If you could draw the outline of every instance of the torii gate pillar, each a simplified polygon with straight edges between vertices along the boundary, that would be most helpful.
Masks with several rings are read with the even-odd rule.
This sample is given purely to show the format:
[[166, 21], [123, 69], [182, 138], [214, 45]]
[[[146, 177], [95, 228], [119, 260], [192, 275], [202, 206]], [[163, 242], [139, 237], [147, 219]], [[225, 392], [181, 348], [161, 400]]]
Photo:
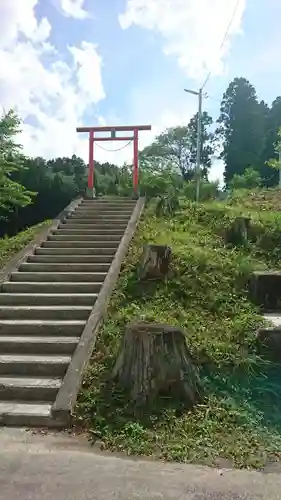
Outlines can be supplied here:
[[[151, 125], [140, 125], [136, 126], [126, 126], [84, 127], [77, 127], [77, 132], [89, 132], [89, 159], [88, 182], [86, 198], [95, 198], [94, 181], [94, 141], [133, 141], [133, 149], [134, 153], [133, 164], [133, 188], [134, 196], [138, 196], [139, 180], [138, 150], [138, 145], [139, 131], [151, 130]], [[117, 136], [115, 132], [133, 132], [133, 136]], [[110, 136], [105, 137], [95, 136], [95, 132], [110, 132]]]

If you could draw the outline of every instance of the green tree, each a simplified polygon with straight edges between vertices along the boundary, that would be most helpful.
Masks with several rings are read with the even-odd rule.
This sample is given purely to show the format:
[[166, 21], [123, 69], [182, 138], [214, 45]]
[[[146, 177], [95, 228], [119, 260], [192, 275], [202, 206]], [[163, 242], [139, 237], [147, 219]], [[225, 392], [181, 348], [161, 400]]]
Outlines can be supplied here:
[[220, 111], [220, 116], [218, 120], [219, 126], [217, 130], [218, 139], [222, 142], [222, 151], [220, 158], [224, 160], [225, 164], [225, 172], [224, 176], [227, 185], [235, 174], [242, 175], [248, 167], [259, 165], [261, 154], [264, 144], [265, 118], [267, 107], [263, 102], [259, 103], [257, 97], [255, 88], [244, 78], [235, 78], [230, 84], [223, 96]]
[[3, 114], [0, 119], [0, 207], [2, 214], [8, 211], [14, 210], [17, 207], [22, 207], [31, 204], [33, 193], [25, 189], [25, 187], [12, 179], [12, 174], [21, 170], [23, 163], [23, 156], [21, 153], [21, 146], [15, 142], [15, 138], [20, 132], [20, 121], [15, 112], [11, 110], [8, 112]]
[[[141, 163], [142, 167], [149, 168], [153, 171], [171, 164], [177, 168], [185, 180], [189, 180], [193, 178], [196, 161], [197, 135], [197, 114], [190, 121], [188, 125], [169, 128], [158, 136], [152, 144], [144, 149], [141, 153]], [[211, 165], [211, 157], [214, 152], [214, 136], [209, 130], [212, 123], [212, 118], [205, 111], [202, 116], [202, 127], [201, 131], [202, 143], [201, 159], [202, 173], [202, 177], [207, 177], [208, 170]]]
[[279, 136], [278, 136], [281, 125], [281, 97], [277, 97], [273, 102], [270, 108], [267, 110], [265, 126], [265, 131], [264, 146], [261, 154], [260, 165], [260, 171], [263, 182], [264, 185], [269, 187], [277, 185], [278, 181], [278, 172], [276, 169], [272, 169], [269, 161], [273, 159], [277, 159], [278, 155], [278, 151], [276, 149], [276, 145], [280, 140]]

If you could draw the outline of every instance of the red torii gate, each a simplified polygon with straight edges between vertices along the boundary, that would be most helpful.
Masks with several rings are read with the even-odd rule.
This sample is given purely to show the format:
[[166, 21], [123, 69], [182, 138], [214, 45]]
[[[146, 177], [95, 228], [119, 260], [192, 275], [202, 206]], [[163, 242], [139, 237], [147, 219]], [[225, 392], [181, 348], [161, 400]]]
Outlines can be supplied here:
[[[151, 130], [151, 125], [140, 125], [136, 126], [111, 126], [89, 127], [79, 127], [75, 130], [80, 133], [89, 133], [89, 161], [88, 184], [87, 197], [94, 198], [94, 141], [133, 141], [134, 145], [133, 178], [133, 188], [136, 195], [138, 194], [138, 137], [139, 131], [147, 131]], [[95, 137], [95, 132], [110, 132], [110, 137]], [[116, 132], [133, 132], [133, 136], [116, 136]]]

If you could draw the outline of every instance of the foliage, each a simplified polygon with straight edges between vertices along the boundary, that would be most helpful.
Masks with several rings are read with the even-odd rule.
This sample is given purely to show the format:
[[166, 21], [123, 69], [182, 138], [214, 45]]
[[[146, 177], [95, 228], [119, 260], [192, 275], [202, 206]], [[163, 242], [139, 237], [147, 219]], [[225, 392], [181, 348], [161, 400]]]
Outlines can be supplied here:
[[[248, 199], [245, 195], [245, 206], [232, 199], [222, 202], [209, 202], [201, 206], [186, 201], [176, 215], [158, 218], [154, 216], [155, 206], [150, 204], [133, 242], [110, 305], [108, 317], [99, 336], [91, 364], [85, 376], [77, 407], [76, 424], [87, 427], [93, 441], [98, 440], [102, 447], [137, 455], [151, 455], [156, 458], [188, 462], [193, 461], [214, 464], [219, 460], [227, 459], [237, 466], [261, 467], [269, 460], [277, 460], [280, 456], [281, 439], [280, 410], [280, 369], [260, 359], [256, 352], [255, 331], [264, 322], [254, 305], [249, 302], [246, 287], [249, 278], [253, 270], [264, 269], [275, 264], [278, 256], [262, 249], [262, 235], [268, 235], [272, 251], [276, 247], [275, 230], [279, 212], [274, 215], [267, 210], [259, 211], [258, 202], [251, 205], [251, 192]], [[113, 367], [125, 325], [138, 319], [166, 323], [184, 328], [187, 333], [187, 341], [195, 362], [199, 365], [206, 395], [205, 401], [191, 412], [175, 407], [166, 399], [151, 411], [149, 415], [136, 420], [130, 402], [120, 390], [106, 392], [106, 383]], [[148, 242], [171, 245], [173, 253], [173, 277], [165, 282], [138, 282], [137, 265], [142, 246]], [[254, 237], [247, 248], [230, 249], [224, 245], [223, 232], [239, 214], [245, 216], [251, 214]], [[279, 241], [279, 263], [281, 255], [281, 241]], [[259, 191], [256, 196], [262, 198]]]
[[263, 150], [261, 155], [260, 168], [261, 177], [263, 178], [263, 185], [270, 187], [274, 186], [278, 184], [278, 179], [279, 175], [277, 169], [272, 169], [270, 164], [268, 162], [272, 159], [277, 159], [277, 155], [276, 146], [279, 140], [278, 134], [281, 124], [281, 97], [277, 97], [273, 102], [271, 106], [266, 114], [265, 129], [264, 145]]
[[[271, 158], [267, 163], [270, 168], [271, 166], [271, 168], [279, 171], [281, 168], [279, 157], [278, 160], [275, 158]], [[279, 127], [277, 135], [277, 141], [275, 145], [275, 153], [279, 155], [281, 151], [281, 127]]]
[[171, 190], [176, 191], [179, 193], [183, 187], [184, 184], [182, 178], [174, 169], [168, 165], [165, 167], [159, 167], [157, 171], [152, 171], [148, 168], [143, 168], [140, 174], [140, 194], [147, 197], [147, 199], [151, 199], [151, 198], [164, 195], [170, 193]]
[[[216, 199], [219, 195], [219, 189], [218, 182], [210, 182], [201, 180], [200, 185], [200, 200], [201, 202], [209, 200]], [[194, 201], [196, 198], [196, 181], [192, 181], [184, 184], [182, 192], [184, 198]]]
[[36, 235], [36, 233], [49, 224], [50, 224], [50, 221], [45, 221], [44, 223], [31, 227], [26, 230], [21, 232], [15, 236], [11, 238], [7, 237], [0, 239], [0, 269], [2, 269], [7, 262], [18, 252], [23, 248], [31, 241], [33, 240]]
[[84, 192], [86, 185], [86, 166], [84, 161], [80, 158], [73, 154], [71, 158], [64, 157], [62, 158], [58, 158], [47, 161], [47, 167], [51, 168], [51, 170], [54, 174], [59, 173], [65, 176], [69, 177], [73, 177], [73, 181], [78, 191]]
[[[158, 136], [153, 143], [142, 151], [141, 155], [142, 165], [149, 166], [153, 169], [162, 168], [168, 164], [177, 168], [185, 180], [190, 180], [193, 178], [196, 161], [197, 137], [197, 114], [191, 120], [187, 126], [181, 126], [169, 128]], [[211, 165], [211, 157], [214, 152], [214, 136], [209, 130], [212, 123], [212, 118], [205, 111], [202, 116], [202, 127], [201, 134], [203, 147], [201, 155], [202, 177], [206, 178], [209, 169]]]
[[229, 184], [229, 186], [232, 190], [237, 189], [247, 189], [256, 188], [260, 186], [262, 182], [261, 176], [260, 175], [258, 171], [252, 167], [247, 167], [249, 168], [246, 168], [243, 174], [234, 174]]
[[27, 226], [33, 225], [47, 219], [53, 218], [61, 212], [69, 203], [74, 198], [78, 195], [79, 189], [75, 183], [74, 175], [66, 175], [60, 171], [54, 172], [52, 163], [48, 165], [48, 162], [42, 158], [23, 158], [23, 168], [17, 171], [12, 173], [12, 179], [30, 191], [34, 191], [38, 194], [33, 198], [33, 203], [27, 207], [21, 208], [16, 212], [12, 212], [9, 217], [6, 224], [3, 221], [2, 228], [2, 234], [6, 232], [12, 234], [11, 230], [16, 232]]
[[8, 113], [4, 113], [0, 119], [0, 209], [3, 214], [11, 210], [15, 207], [22, 207], [31, 203], [33, 193], [25, 189], [20, 183], [16, 182], [12, 179], [12, 174], [21, 170], [22, 168], [22, 156], [20, 152], [20, 147], [14, 140], [16, 135], [20, 133], [20, 122], [14, 111], [9, 111]]
[[235, 78], [229, 85], [223, 96], [220, 111], [220, 116], [218, 120], [219, 126], [217, 132], [222, 142], [222, 151], [220, 158], [224, 160], [225, 164], [225, 170], [224, 177], [227, 184], [230, 182], [235, 174], [243, 175], [245, 169], [253, 165], [259, 165], [261, 155], [264, 143], [265, 121], [265, 112], [266, 106], [258, 101], [255, 88], [244, 78]]
[[281, 211], [281, 197], [280, 190], [277, 188], [264, 189], [260, 187], [255, 189], [247, 190], [237, 190], [233, 192], [230, 198], [226, 200], [226, 206], [229, 206], [234, 209], [242, 211], [250, 215], [254, 212], [256, 219], [257, 214], [264, 219], [267, 217], [273, 222]]

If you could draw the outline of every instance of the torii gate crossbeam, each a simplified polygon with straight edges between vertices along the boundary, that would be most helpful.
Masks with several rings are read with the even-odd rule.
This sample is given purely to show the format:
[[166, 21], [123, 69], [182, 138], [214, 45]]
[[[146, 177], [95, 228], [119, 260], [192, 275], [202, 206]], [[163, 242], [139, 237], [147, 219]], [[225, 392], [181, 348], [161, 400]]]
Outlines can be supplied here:
[[[92, 198], [94, 197], [94, 142], [99, 141], [133, 141], [134, 158], [133, 161], [133, 186], [134, 194], [138, 195], [138, 145], [139, 131], [147, 131], [151, 130], [151, 125], [139, 125], [135, 126], [117, 126], [83, 127], [79, 127], [75, 130], [79, 133], [89, 133], [89, 163], [88, 180], [87, 197]], [[133, 132], [133, 136], [124, 135], [120, 136], [116, 135], [116, 132]], [[101, 132], [110, 132], [110, 136], [102, 137], [94, 135]]]

